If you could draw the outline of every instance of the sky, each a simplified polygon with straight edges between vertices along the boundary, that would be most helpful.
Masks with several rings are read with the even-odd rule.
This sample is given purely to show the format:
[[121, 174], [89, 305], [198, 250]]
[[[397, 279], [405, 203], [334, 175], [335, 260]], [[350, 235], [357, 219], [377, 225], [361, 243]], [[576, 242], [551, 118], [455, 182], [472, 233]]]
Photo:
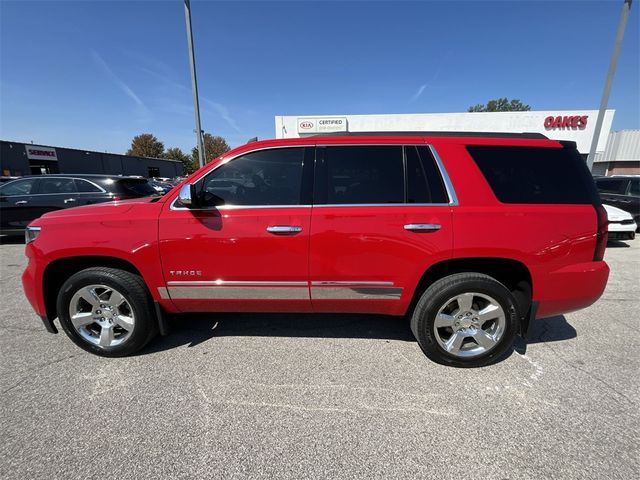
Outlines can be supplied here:
[[[519, 98], [535, 110], [598, 109], [623, 1], [451, 1], [375, 2], [353, 1], [296, 2], [192, 1], [193, 29], [203, 130], [225, 137], [231, 146], [242, 144], [252, 137], [274, 138], [274, 115], [317, 115], [458, 112], [497, 97]], [[136, 133], [153, 132], [168, 148], [177, 146], [188, 152], [195, 145], [193, 108], [183, 1], [36, 2], [0, 0], [0, 139], [123, 153]], [[640, 72], [639, 3], [634, 1], [608, 107], [616, 109], [613, 130], [640, 128]]]

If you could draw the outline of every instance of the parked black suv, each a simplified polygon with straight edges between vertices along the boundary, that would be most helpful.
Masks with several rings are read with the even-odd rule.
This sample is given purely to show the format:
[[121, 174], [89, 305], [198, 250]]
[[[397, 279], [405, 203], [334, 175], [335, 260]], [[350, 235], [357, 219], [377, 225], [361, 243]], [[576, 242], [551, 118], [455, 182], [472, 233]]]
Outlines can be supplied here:
[[75, 175], [54, 174], [50, 175], [27, 176], [0, 185], [0, 233], [22, 233], [25, 227], [33, 220], [50, 211], [90, 204], [148, 196], [157, 194], [156, 190], [152, 187], [146, 179], [139, 177], [130, 177], [111, 175]]
[[625, 176], [599, 177], [594, 178], [595, 182], [603, 203], [614, 206], [630, 213], [639, 227], [638, 231], [640, 231], [640, 176], [634, 176], [629, 175]]

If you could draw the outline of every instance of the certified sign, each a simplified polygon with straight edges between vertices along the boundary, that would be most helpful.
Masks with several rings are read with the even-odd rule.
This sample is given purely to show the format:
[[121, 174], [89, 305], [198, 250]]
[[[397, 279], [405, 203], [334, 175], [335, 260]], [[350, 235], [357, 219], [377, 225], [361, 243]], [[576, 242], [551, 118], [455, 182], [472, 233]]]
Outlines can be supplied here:
[[347, 131], [347, 121], [346, 117], [318, 117], [314, 118], [298, 118], [298, 133], [302, 134], [309, 133], [322, 133], [345, 132]]
[[57, 156], [55, 148], [39, 146], [31, 145], [25, 145], [26, 153], [28, 159], [33, 160], [41, 160], [58, 161]]

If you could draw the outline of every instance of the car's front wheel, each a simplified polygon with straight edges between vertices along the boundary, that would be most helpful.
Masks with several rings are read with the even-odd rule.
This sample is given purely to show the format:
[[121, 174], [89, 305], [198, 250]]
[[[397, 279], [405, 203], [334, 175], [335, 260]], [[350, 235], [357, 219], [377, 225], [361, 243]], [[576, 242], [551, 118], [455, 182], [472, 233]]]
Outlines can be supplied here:
[[411, 318], [411, 328], [420, 346], [428, 357], [441, 364], [463, 367], [474, 367], [486, 365], [500, 357], [511, 347], [518, 328], [518, 313], [516, 300], [505, 286], [490, 276], [477, 273], [461, 273], [448, 276], [433, 283], [422, 295], [417, 303]]
[[118, 269], [98, 267], [83, 270], [71, 276], [63, 285], [59, 292], [57, 300], [57, 311], [62, 327], [71, 340], [86, 351], [99, 355], [112, 357], [129, 355], [144, 347], [156, 332], [156, 325], [153, 304], [144, 282], [141, 277], [130, 272]]

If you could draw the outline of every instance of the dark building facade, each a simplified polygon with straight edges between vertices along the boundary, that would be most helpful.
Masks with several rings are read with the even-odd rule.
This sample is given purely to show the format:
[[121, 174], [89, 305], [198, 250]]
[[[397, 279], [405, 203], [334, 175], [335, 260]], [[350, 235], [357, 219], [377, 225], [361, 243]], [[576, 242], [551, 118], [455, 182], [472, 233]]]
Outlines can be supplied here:
[[53, 173], [78, 174], [82, 173], [136, 175], [147, 177], [169, 177], [180, 176], [184, 174], [184, 170], [182, 162], [174, 160], [140, 157], [67, 148], [29, 144], [0, 140], [0, 174], [4, 176], [16, 176]]

